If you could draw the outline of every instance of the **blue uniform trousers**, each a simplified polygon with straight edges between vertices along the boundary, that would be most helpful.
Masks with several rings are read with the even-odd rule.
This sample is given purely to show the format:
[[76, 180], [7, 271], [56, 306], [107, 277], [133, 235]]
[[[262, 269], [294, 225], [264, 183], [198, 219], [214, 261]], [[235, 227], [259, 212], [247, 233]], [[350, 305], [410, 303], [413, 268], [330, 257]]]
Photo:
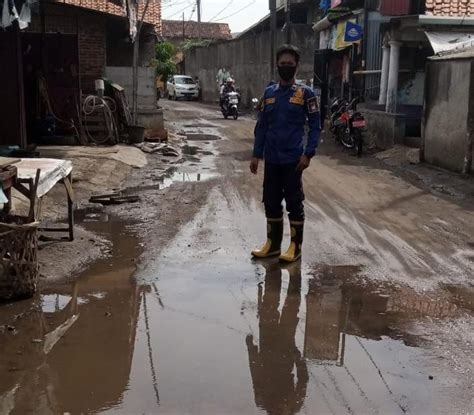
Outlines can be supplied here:
[[263, 201], [267, 218], [275, 219], [283, 217], [283, 208], [282, 203], [284, 199], [285, 201], [290, 221], [304, 221], [304, 206], [303, 202], [305, 198], [303, 190], [302, 173], [296, 170], [298, 163], [284, 164], [275, 164], [267, 162], [265, 164], [263, 192]]

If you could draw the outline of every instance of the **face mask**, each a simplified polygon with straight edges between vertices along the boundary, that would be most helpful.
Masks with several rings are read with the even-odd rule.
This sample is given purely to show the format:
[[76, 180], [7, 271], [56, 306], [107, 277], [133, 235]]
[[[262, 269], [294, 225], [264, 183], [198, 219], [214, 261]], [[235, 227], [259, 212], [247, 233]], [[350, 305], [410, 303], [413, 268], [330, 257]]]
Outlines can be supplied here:
[[295, 77], [296, 71], [296, 66], [278, 66], [278, 71], [279, 75], [282, 80], [287, 82], [291, 80]]

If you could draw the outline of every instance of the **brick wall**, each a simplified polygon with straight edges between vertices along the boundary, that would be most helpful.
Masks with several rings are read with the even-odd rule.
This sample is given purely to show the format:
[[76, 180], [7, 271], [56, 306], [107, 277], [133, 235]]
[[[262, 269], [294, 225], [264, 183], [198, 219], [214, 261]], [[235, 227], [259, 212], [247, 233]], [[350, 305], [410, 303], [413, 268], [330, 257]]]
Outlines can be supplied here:
[[[94, 80], [100, 78], [104, 75], [106, 60], [106, 31], [105, 16], [76, 8], [63, 7], [60, 5], [50, 5], [45, 5], [45, 32], [52, 33], [77, 34], [78, 38], [79, 48], [79, 62], [81, 82], [82, 89], [86, 92], [90, 92], [94, 91]], [[40, 16], [33, 14], [33, 20], [27, 31], [34, 32], [41, 32]]]

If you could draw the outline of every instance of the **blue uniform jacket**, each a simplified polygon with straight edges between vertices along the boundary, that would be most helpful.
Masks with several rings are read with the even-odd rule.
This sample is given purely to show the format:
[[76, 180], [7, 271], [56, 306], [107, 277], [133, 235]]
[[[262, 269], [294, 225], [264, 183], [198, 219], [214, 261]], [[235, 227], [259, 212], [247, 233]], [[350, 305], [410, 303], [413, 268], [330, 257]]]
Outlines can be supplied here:
[[[289, 164], [298, 162], [303, 154], [311, 158], [315, 155], [319, 140], [321, 129], [318, 103], [314, 93], [308, 86], [296, 84], [287, 88], [277, 84], [268, 87], [265, 91], [261, 110], [255, 131], [255, 139], [253, 156], [274, 164]], [[306, 120], [308, 120], [309, 130], [306, 147], [304, 141]]]

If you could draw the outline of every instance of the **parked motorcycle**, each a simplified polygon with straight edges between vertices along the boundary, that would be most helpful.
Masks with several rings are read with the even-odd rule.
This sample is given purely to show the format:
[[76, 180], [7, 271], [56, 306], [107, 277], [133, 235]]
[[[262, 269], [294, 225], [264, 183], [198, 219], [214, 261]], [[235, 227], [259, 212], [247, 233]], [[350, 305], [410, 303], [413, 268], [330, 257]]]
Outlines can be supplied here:
[[240, 96], [238, 92], [230, 92], [225, 95], [224, 100], [222, 107], [222, 113], [225, 119], [228, 119], [229, 116], [233, 117], [234, 120], [237, 120], [239, 116], [239, 108]]
[[252, 110], [253, 117], [254, 119], [258, 119], [258, 116], [260, 112], [260, 100], [256, 98], [253, 98], [252, 101]]
[[344, 99], [338, 98], [330, 105], [330, 131], [343, 146], [349, 149], [355, 149], [358, 157], [362, 157], [363, 147], [363, 135], [366, 125], [365, 117], [361, 113], [357, 111], [357, 105], [359, 98], [356, 98], [349, 103]]

